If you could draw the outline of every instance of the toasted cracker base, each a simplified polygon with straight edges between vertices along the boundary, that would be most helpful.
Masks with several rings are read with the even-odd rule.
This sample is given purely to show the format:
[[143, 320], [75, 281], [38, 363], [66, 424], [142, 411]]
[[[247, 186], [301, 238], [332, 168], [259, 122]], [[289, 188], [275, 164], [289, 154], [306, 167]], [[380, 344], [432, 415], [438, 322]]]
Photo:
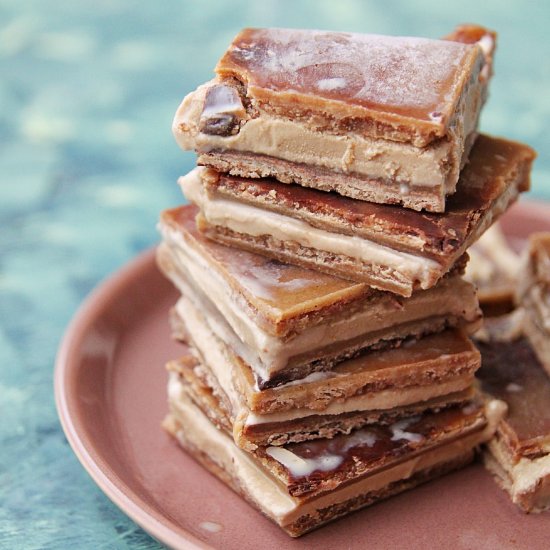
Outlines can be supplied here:
[[[436, 187], [407, 186], [406, 191], [397, 182], [371, 178], [351, 173], [339, 173], [322, 167], [296, 163], [264, 155], [254, 154], [232, 151], [222, 151], [198, 154], [198, 163], [235, 176], [254, 178], [273, 177], [284, 183], [293, 183], [327, 192], [334, 192], [354, 199], [383, 204], [398, 205], [418, 211], [444, 212], [446, 191], [443, 185]], [[474, 140], [470, 140], [468, 148], [463, 157], [465, 162]]]

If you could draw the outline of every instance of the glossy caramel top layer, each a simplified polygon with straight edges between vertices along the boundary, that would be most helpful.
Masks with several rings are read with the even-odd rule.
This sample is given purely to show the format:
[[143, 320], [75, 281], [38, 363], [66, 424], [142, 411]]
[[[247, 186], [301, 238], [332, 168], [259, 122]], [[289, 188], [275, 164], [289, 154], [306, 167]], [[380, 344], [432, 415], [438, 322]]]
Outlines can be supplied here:
[[349, 479], [371, 474], [402, 460], [406, 460], [427, 449], [445, 441], [462, 436], [485, 425], [484, 408], [478, 400], [464, 406], [455, 406], [436, 413], [430, 412], [400, 420], [390, 425], [373, 425], [354, 431], [348, 435], [338, 435], [331, 439], [321, 439], [285, 445], [283, 453], [268, 448], [266, 454], [277, 461], [282, 466], [290, 494], [294, 496], [310, 496], [307, 494], [323, 489], [325, 484], [334, 486]]
[[219, 191], [282, 213], [305, 219], [311, 225], [347, 234], [359, 235], [402, 250], [420, 253], [446, 263], [448, 258], [455, 258], [457, 253], [465, 248], [469, 238], [478, 226], [484, 213], [494, 208], [495, 202], [511, 188], [515, 188], [509, 200], [514, 200], [517, 193], [528, 189], [530, 184], [529, 170], [536, 153], [529, 147], [519, 143], [485, 135], [479, 135], [471, 152], [469, 162], [463, 170], [457, 185], [457, 192], [448, 199], [445, 214], [420, 212], [391, 205], [384, 205], [351, 199], [340, 195], [282, 183], [269, 179], [250, 179], [224, 175], [212, 177], [210, 172], [204, 180], [213, 192]]
[[291, 105], [298, 103], [321, 106], [328, 112], [347, 109], [350, 116], [373, 116], [382, 120], [396, 118], [404, 125], [421, 125], [429, 135], [426, 142], [445, 135], [459, 98], [470, 78], [477, 78], [483, 63], [482, 49], [476, 45], [445, 40], [289, 29], [257, 29], [247, 28], [238, 34], [216, 67], [218, 75], [236, 77], [247, 85], [247, 94], [259, 100]]
[[500, 428], [509, 443], [512, 453], [518, 456], [535, 456], [540, 453], [540, 446], [550, 444], [550, 379], [541, 366], [534, 352], [525, 338], [509, 342], [501, 342], [477, 343], [482, 355], [482, 366], [477, 375], [482, 381], [482, 390], [508, 403], [508, 413]]
[[195, 220], [198, 209], [192, 204], [163, 212], [160, 223], [178, 231], [211, 269], [224, 277], [228, 284], [261, 314], [276, 322], [297, 315], [316, 315], [338, 304], [345, 304], [356, 299], [377, 293], [364, 284], [355, 283], [315, 271], [286, 264], [251, 253], [214, 242], [202, 236], [196, 227]]

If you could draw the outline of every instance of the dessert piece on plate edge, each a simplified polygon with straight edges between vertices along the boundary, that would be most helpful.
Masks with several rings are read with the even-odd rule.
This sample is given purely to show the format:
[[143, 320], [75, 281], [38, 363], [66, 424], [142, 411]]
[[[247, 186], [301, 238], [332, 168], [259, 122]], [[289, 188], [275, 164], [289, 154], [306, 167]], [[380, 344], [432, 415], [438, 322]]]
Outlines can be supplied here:
[[[498, 425], [495, 436], [487, 443], [483, 456], [486, 467], [494, 476], [499, 485], [508, 492], [513, 502], [526, 512], [539, 512], [550, 508], [550, 379], [542, 367], [537, 357], [536, 350], [521, 333], [521, 317], [515, 316], [512, 321], [520, 324], [515, 331], [511, 331], [509, 326], [500, 327], [497, 320], [493, 321], [478, 344], [482, 357], [482, 367], [478, 372], [483, 392], [506, 403], [507, 413]], [[510, 318], [502, 320], [505, 325], [510, 323]]]
[[525, 313], [523, 323], [524, 330], [542, 366], [550, 377], [550, 232], [542, 232], [530, 235], [527, 245], [523, 254], [520, 270], [521, 275], [518, 280], [516, 299]]
[[[235, 444], [226, 425], [218, 421], [214, 423], [209, 419], [216, 404], [215, 394], [209, 394], [212, 399], [196, 400], [184, 391], [171, 401], [171, 411], [163, 425], [195, 459], [292, 536], [299, 536], [330, 521], [463, 466], [472, 460], [475, 448], [491, 436], [502, 414], [502, 403], [497, 400], [482, 401], [477, 395], [465, 406], [450, 407], [438, 412], [426, 412], [385, 425], [377, 424], [332, 437], [277, 446], [259, 447], [253, 452], [244, 451]], [[216, 413], [223, 418], [223, 408]]]

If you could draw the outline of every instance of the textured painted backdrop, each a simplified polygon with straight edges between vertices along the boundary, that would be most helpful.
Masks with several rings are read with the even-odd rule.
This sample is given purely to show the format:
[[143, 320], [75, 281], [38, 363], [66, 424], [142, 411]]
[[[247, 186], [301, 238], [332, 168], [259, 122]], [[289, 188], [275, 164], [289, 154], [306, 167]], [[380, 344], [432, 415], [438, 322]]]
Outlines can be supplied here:
[[182, 201], [174, 180], [193, 165], [193, 155], [179, 152], [170, 134], [171, 117], [184, 94], [211, 77], [213, 65], [232, 37], [242, 26], [285, 26], [439, 37], [459, 22], [476, 21], [500, 31], [495, 80], [481, 123], [483, 130], [528, 142], [541, 152], [534, 173], [534, 197], [550, 199], [550, 165], [548, 127], [550, 120], [550, 49], [547, 32], [550, 16], [550, 2], [477, 1], [445, 2], [427, 0], [382, 2], [353, 0], [192, 2], [188, 1], [137, 2], [128, 0], [0, 0], [0, 517], [0, 548], [152, 548], [158, 545], [122, 513], [95, 487], [72, 453], [58, 424], [52, 393], [52, 368], [61, 333], [85, 295], [104, 277], [157, 240], [155, 225], [160, 209]]

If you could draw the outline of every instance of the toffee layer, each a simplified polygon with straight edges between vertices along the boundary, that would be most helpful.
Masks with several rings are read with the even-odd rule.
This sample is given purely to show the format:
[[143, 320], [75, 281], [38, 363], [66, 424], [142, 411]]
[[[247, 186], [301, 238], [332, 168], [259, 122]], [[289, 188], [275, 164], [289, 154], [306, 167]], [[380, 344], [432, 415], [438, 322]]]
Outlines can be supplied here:
[[207, 311], [206, 319], [210, 329], [253, 369], [258, 385], [263, 388], [287, 382], [319, 370], [331, 369], [338, 361], [351, 357], [364, 349], [390, 345], [410, 336], [420, 336], [439, 331], [448, 326], [460, 326], [471, 332], [479, 327], [480, 315], [474, 288], [452, 273], [430, 290], [417, 292], [407, 301], [387, 292], [376, 291], [363, 284], [356, 284], [315, 272], [271, 261], [262, 256], [234, 250], [206, 239], [199, 234], [194, 223], [195, 207], [188, 206], [163, 213], [161, 221], [164, 242], [158, 253], [159, 265], [196, 309]]

